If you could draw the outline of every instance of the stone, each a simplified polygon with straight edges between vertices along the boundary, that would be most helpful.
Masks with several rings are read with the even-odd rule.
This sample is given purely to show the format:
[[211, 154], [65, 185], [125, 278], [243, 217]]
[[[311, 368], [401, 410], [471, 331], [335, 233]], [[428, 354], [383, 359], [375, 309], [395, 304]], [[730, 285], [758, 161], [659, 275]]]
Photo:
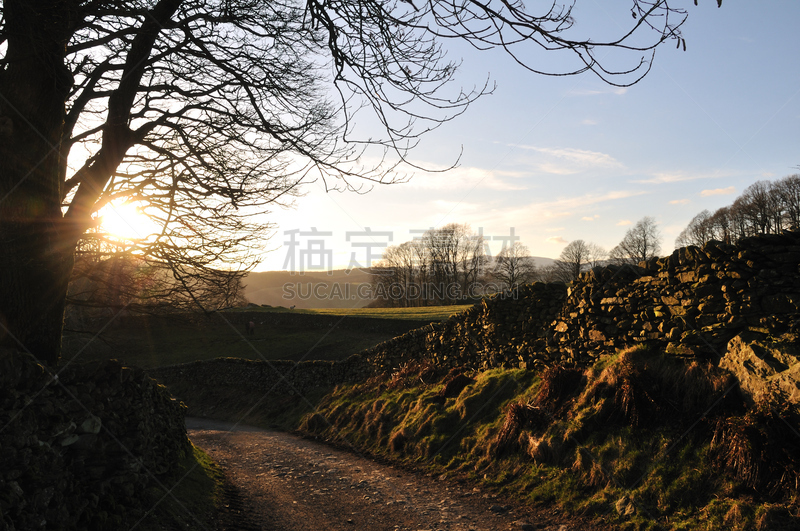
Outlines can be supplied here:
[[628, 516], [633, 514], [636, 512], [636, 508], [631, 498], [626, 495], [620, 498], [615, 504], [615, 508], [617, 513], [624, 516]]
[[795, 344], [788, 342], [770, 342], [756, 334], [747, 333], [736, 336], [728, 342], [727, 350], [718, 366], [731, 372], [737, 380], [743, 393], [748, 398], [752, 400], [765, 391], [770, 384], [776, 385], [778, 389], [784, 393], [789, 401], [795, 404], [800, 404], [800, 354]]

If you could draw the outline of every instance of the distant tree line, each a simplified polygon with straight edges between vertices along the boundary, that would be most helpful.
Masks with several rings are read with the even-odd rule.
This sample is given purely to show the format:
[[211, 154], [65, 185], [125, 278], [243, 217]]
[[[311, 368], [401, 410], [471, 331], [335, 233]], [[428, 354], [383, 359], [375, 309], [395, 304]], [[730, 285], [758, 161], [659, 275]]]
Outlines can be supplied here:
[[537, 269], [527, 247], [519, 242], [506, 246], [493, 259], [486, 251], [486, 238], [474, 232], [468, 224], [451, 223], [442, 227], [428, 230], [418, 239], [387, 248], [378, 264], [372, 268], [374, 306], [398, 306], [402, 307], [457, 304], [472, 300], [535, 280]]
[[711, 240], [716, 240], [731, 243], [752, 235], [778, 233], [785, 229], [800, 229], [800, 174], [794, 174], [775, 181], [758, 181], [749, 186], [731, 205], [720, 208], [713, 212], [704, 210], [695, 216], [677, 238], [675, 244], [677, 248], [691, 245], [701, 246]]
[[611, 263], [618, 264], [637, 264], [642, 261], [646, 261], [658, 256], [661, 250], [660, 242], [661, 238], [656, 221], [651, 217], [644, 217], [628, 230], [620, 243], [609, 252], [599, 245], [579, 239], [571, 242], [563, 249], [559, 257], [551, 267], [538, 271], [538, 276], [540, 280], [548, 282], [557, 281], [570, 282], [578, 278], [580, 274], [593, 268]]

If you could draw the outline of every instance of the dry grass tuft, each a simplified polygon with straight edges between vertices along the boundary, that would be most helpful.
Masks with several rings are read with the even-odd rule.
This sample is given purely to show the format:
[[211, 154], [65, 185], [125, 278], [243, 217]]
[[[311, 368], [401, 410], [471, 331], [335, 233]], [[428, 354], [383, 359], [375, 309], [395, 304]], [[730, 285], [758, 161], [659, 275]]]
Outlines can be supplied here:
[[584, 377], [583, 371], [576, 368], [566, 367], [562, 365], [555, 365], [544, 370], [541, 375], [541, 383], [537, 394], [534, 400], [534, 405], [545, 409], [552, 414], [556, 414], [568, 398], [579, 392], [582, 386]]
[[454, 368], [446, 375], [442, 381], [444, 385], [439, 395], [445, 398], [454, 398], [458, 397], [465, 387], [474, 382], [474, 380], [465, 375], [460, 369]]
[[548, 415], [538, 407], [524, 403], [512, 403], [506, 409], [504, 422], [500, 430], [490, 444], [490, 452], [497, 457], [518, 451], [520, 447], [519, 439], [522, 432], [525, 428], [547, 423]]
[[600, 375], [594, 380], [581, 398], [579, 406], [588, 405], [591, 401], [600, 405], [598, 420], [636, 427], [652, 423], [659, 419], [660, 407], [652, 397], [650, 391], [656, 387], [652, 377], [646, 366], [640, 365], [634, 361], [632, 353], [624, 352], [616, 363], [604, 369]]
[[800, 528], [800, 518], [794, 515], [785, 507], [779, 507], [769, 506], [756, 521], [756, 531], [794, 531]]
[[436, 371], [433, 365], [428, 360], [418, 361], [415, 360], [401, 365], [399, 369], [392, 373], [387, 386], [389, 390], [403, 389], [415, 387], [421, 384], [428, 386], [435, 377]]
[[800, 487], [800, 419], [796, 408], [774, 388], [759, 398], [755, 404], [743, 415], [738, 416], [718, 417], [712, 421], [713, 433], [711, 444], [711, 459], [716, 466], [729, 472], [746, 486], [762, 493], [785, 496], [797, 492]]

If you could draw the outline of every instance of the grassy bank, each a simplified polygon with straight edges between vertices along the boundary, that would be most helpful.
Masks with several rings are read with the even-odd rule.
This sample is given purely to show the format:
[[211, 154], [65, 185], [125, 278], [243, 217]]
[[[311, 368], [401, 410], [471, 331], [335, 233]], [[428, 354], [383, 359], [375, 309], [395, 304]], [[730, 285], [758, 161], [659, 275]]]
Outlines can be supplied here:
[[542, 372], [497, 369], [469, 375], [453, 372], [433, 384], [434, 372], [431, 367], [412, 367], [383, 380], [337, 389], [321, 401], [316, 412], [305, 415], [300, 423], [301, 431], [341, 443], [353, 444], [376, 455], [440, 473], [454, 474], [484, 482], [529, 504], [556, 504], [573, 513], [592, 516], [626, 529], [797, 529], [800, 462], [797, 412], [774, 394], [749, 407], [744, 404], [730, 375], [707, 364], [682, 362], [644, 349], [632, 349], [604, 359], [587, 370], [555, 366]]
[[754, 405], [746, 405], [728, 374], [702, 362], [686, 363], [646, 349], [633, 349], [602, 359], [586, 370], [557, 366], [539, 372], [516, 369], [497, 369], [476, 373], [437, 373], [434, 367], [412, 364], [394, 374], [356, 385], [342, 386], [292, 404], [269, 400], [252, 410], [256, 397], [182, 397], [193, 410], [212, 404], [217, 410], [200, 412], [219, 416], [248, 414], [248, 421], [292, 429], [435, 474], [444, 474], [482, 483], [528, 504], [557, 505], [569, 512], [589, 516], [621, 529], [797, 529], [800, 459], [797, 412], [772, 394]]

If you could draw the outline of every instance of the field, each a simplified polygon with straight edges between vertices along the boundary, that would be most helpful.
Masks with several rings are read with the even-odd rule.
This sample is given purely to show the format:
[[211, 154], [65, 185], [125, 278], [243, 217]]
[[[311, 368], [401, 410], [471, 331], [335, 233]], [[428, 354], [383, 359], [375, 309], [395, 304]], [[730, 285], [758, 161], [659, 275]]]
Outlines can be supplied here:
[[444, 320], [471, 307], [471, 305], [455, 305], [453, 306], [439, 306], [404, 308], [331, 308], [309, 309], [297, 309], [291, 310], [283, 306], [271, 307], [264, 306], [257, 308], [252, 307], [234, 311], [292, 312], [294, 313], [338, 316], [363, 317], [376, 319], [434, 321]]
[[[148, 368], [222, 357], [274, 360], [330, 360], [341, 359], [428, 323], [444, 319], [468, 306], [397, 309], [351, 309], [291, 310], [279, 307], [252, 307], [209, 315], [149, 316], [129, 316], [107, 322], [103, 320], [94, 323], [94, 329], [102, 331], [64, 332], [63, 360], [82, 362], [114, 358], [128, 364]], [[246, 335], [244, 324], [252, 320], [256, 324], [254, 335]]]

